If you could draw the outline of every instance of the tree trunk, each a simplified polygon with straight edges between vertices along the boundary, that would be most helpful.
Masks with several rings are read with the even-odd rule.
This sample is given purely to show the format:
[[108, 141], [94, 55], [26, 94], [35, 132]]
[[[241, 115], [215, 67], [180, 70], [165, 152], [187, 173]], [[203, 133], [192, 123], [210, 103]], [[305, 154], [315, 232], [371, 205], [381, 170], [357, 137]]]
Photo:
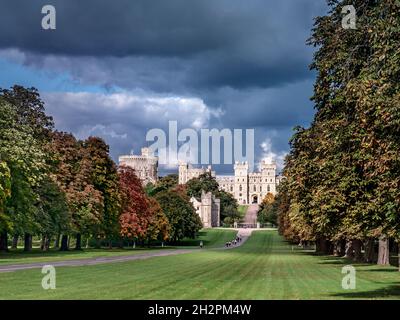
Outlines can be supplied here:
[[8, 250], [8, 235], [6, 231], [4, 231], [0, 233], [0, 251], [7, 252]]
[[326, 238], [322, 237], [316, 239], [316, 253], [319, 254], [326, 254], [328, 250], [327, 246], [328, 247]]
[[340, 240], [333, 242], [333, 255], [337, 257], [340, 257], [341, 255], [341, 242]]
[[15, 234], [13, 237], [12, 244], [11, 248], [15, 250], [16, 248], [17, 250], [19, 236], [17, 235], [19, 234]]
[[61, 240], [61, 244], [60, 251], [67, 251], [69, 250], [68, 243], [68, 235], [62, 235]]
[[400, 271], [400, 243], [397, 244], [398, 248], [397, 250], [398, 254], [398, 267], [399, 269], [398, 270]]
[[47, 235], [43, 235], [42, 239], [41, 246], [42, 251], [48, 251], [50, 246], [50, 239]]
[[341, 257], [345, 256], [346, 250], [346, 240], [342, 239], [341, 241], [340, 239], [340, 256], [343, 256]]
[[32, 235], [28, 233], [25, 233], [24, 236], [24, 251], [28, 252], [32, 250]]
[[86, 246], [85, 246], [87, 250], [89, 247], [89, 238], [87, 238], [86, 241]]
[[45, 245], [45, 249], [47, 252], [50, 248], [50, 245], [51, 239], [48, 235], [46, 238]]
[[82, 250], [81, 245], [81, 235], [79, 232], [76, 236], [76, 243], [75, 250]]
[[331, 255], [333, 255], [334, 251], [334, 245], [332, 241], [328, 240], [326, 242], [326, 254]]
[[364, 259], [367, 263], [373, 263], [375, 260], [375, 256], [374, 239], [372, 238], [370, 238], [366, 240], [364, 246], [365, 246], [365, 250]]
[[61, 237], [59, 233], [56, 237], [54, 244], [54, 248], [59, 248], [60, 242], [60, 237]]
[[45, 250], [46, 236], [44, 235], [42, 235], [41, 243], [40, 247], [43, 252]]
[[354, 251], [353, 244], [352, 240], [348, 240], [346, 241], [345, 250], [345, 258], [349, 259], [353, 259], [354, 257]]
[[389, 242], [387, 238], [388, 237], [382, 236], [379, 239], [378, 259], [377, 264], [380, 265], [389, 265]]
[[362, 261], [362, 254], [361, 250], [362, 246], [362, 241], [357, 239], [355, 240], [353, 240], [352, 243], [354, 250], [354, 261], [358, 262]]

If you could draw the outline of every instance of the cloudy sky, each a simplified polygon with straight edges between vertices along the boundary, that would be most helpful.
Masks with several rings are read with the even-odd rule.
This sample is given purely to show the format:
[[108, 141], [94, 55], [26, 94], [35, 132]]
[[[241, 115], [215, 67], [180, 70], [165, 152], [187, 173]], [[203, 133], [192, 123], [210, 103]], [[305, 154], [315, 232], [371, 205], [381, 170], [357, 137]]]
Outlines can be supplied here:
[[[57, 129], [72, 132], [81, 139], [91, 135], [101, 136], [110, 144], [112, 156], [116, 160], [120, 154], [136, 153], [147, 144], [145, 140], [146, 132], [153, 128], [168, 128], [168, 120], [178, 120], [178, 128], [204, 128], [255, 129], [255, 160], [273, 157], [280, 161], [288, 150], [288, 141], [295, 125], [308, 125], [313, 115], [313, 107], [310, 101], [315, 75], [308, 69], [314, 49], [305, 45], [315, 17], [327, 11], [326, 1], [320, 0], [94, 0], [0, 0], [0, 87], [9, 87], [15, 84], [37, 87], [46, 103], [47, 112], [54, 117]], [[56, 30], [42, 30], [42, 6], [50, 4], [56, 8]], [[231, 166], [219, 168], [224, 173], [230, 171]]]

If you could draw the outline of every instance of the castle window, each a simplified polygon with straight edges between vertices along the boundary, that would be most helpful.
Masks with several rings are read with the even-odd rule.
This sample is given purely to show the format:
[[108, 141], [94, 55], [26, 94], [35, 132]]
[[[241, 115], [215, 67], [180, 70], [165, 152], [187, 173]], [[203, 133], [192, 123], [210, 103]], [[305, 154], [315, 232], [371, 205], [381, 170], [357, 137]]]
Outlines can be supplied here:
[[239, 191], [242, 191], [242, 185], [239, 186]]
[[262, 192], [262, 186], [260, 186], [260, 192]]
[[254, 185], [253, 190], [256, 191], [256, 185]]
[[267, 186], [267, 191], [270, 192], [270, 185]]

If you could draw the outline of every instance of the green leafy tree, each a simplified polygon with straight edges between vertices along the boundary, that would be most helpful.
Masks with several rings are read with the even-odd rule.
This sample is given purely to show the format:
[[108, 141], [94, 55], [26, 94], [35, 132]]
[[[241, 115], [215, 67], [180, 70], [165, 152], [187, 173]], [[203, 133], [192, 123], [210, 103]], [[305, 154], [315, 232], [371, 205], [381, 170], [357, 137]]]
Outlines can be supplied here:
[[5, 204], [7, 200], [11, 194], [11, 174], [6, 162], [2, 161], [0, 163], [0, 251], [7, 251], [8, 248], [7, 243], [7, 235], [6, 231], [7, 231], [10, 225], [9, 217], [6, 212]]
[[6, 165], [10, 174], [10, 189], [11, 193], [7, 199], [3, 211], [3, 221], [8, 221], [2, 225], [3, 240], [7, 238], [7, 233], [19, 229], [27, 233], [29, 238], [31, 232], [34, 232], [38, 224], [34, 218], [37, 195], [35, 189], [40, 181], [43, 177], [46, 169], [45, 156], [40, 143], [35, 139], [33, 130], [27, 124], [20, 120], [21, 116], [17, 113], [17, 109], [2, 97], [0, 97], [0, 161]]
[[257, 214], [257, 218], [260, 223], [270, 223], [274, 225], [277, 225], [278, 208], [279, 207], [278, 196], [276, 199], [273, 194], [269, 193], [264, 197], [264, 198], [260, 205], [260, 207]]
[[175, 242], [176, 242], [186, 237], [193, 238], [195, 237], [197, 232], [203, 227], [200, 219], [189, 200], [189, 199], [175, 190], [167, 190], [159, 193], [155, 196], [155, 198], [161, 207], [169, 222], [170, 226], [170, 239]]
[[119, 218], [120, 214], [119, 183], [119, 178], [116, 165], [109, 155], [109, 147], [101, 138], [95, 137], [90, 137], [83, 142], [84, 154], [90, 167], [87, 179], [89, 183], [93, 185], [94, 189], [100, 193], [103, 200], [103, 209], [101, 215], [100, 222], [93, 231], [93, 232], [99, 236], [108, 238], [110, 247], [112, 246], [112, 240], [119, 237]]
[[[398, 1], [328, 1], [331, 9], [328, 15], [317, 18], [309, 43], [318, 48], [311, 67], [317, 71], [313, 100], [315, 104], [316, 114], [309, 129], [297, 128], [291, 143], [291, 151], [286, 161], [284, 174], [287, 178], [285, 189], [287, 204], [281, 208], [286, 212], [279, 212], [279, 221], [284, 224], [283, 233], [294, 234], [301, 240], [307, 238], [316, 240], [318, 250], [327, 253], [338, 251], [338, 246], [347, 243], [345, 250], [339, 250], [347, 256], [361, 259], [361, 246], [363, 241], [367, 252], [371, 252], [371, 239], [380, 238], [379, 264], [388, 264], [388, 237], [398, 240], [400, 199], [398, 184], [400, 178], [398, 157], [400, 146], [398, 138], [400, 113], [398, 108], [399, 94], [399, 80], [398, 45], [395, 39], [399, 37], [399, 19], [400, 7]], [[347, 30], [342, 27], [342, 7], [350, 3], [357, 9], [357, 30]]]
[[69, 225], [69, 219], [67, 199], [66, 200], [65, 194], [54, 181], [53, 182], [49, 176], [41, 182], [38, 189], [39, 199], [38, 207], [39, 209], [35, 218], [40, 221], [39, 232], [42, 237], [42, 244], [41, 246], [44, 251], [48, 250], [50, 246], [50, 242], [52, 238], [66, 231], [65, 227]]
[[190, 197], [200, 198], [201, 196], [202, 191], [205, 191], [206, 193], [211, 192], [216, 195], [219, 189], [219, 186], [215, 178], [215, 177], [212, 176], [210, 172], [206, 172], [202, 174], [197, 178], [194, 178], [190, 180], [186, 183], [187, 193]]
[[167, 190], [176, 188], [178, 185], [178, 175], [176, 174], [171, 174], [160, 178], [159, 179], [155, 185], [151, 183], [147, 184], [145, 188], [146, 192], [149, 196], [154, 196], [158, 193]]

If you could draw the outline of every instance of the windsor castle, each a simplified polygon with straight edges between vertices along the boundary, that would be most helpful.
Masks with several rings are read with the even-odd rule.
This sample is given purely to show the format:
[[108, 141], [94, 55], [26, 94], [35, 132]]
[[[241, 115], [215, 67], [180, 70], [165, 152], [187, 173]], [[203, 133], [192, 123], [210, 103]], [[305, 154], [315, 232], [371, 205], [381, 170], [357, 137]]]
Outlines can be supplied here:
[[[211, 166], [204, 168], [195, 168], [188, 163], [179, 163], [179, 184], [184, 184], [191, 179], [198, 177], [202, 174], [208, 172], [216, 178], [221, 190], [231, 193], [240, 204], [259, 204], [268, 193], [275, 195], [279, 183], [281, 178], [276, 173], [276, 162], [272, 162], [262, 161], [260, 165], [260, 172], [249, 172], [249, 166], [247, 162], [236, 162], [234, 165], [234, 175], [218, 175], [212, 170]], [[134, 155], [120, 156], [119, 161], [120, 165], [126, 165], [132, 167], [144, 184], [156, 182], [158, 177], [158, 157], [151, 155], [148, 148], [142, 148], [142, 155]]]
[[209, 165], [207, 168], [194, 168], [190, 165], [182, 162], [179, 166], [179, 183], [184, 184], [191, 179], [199, 176], [204, 173], [208, 172], [215, 177], [221, 190], [231, 193], [240, 204], [260, 204], [264, 197], [269, 193], [275, 195], [277, 188], [281, 179], [276, 173], [276, 163], [272, 162], [262, 161], [260, 165], [260, 172], [249, 172], [249, 166], [247, 162], [236, 162], [234, 166], [234, 175], [216, 175]]

